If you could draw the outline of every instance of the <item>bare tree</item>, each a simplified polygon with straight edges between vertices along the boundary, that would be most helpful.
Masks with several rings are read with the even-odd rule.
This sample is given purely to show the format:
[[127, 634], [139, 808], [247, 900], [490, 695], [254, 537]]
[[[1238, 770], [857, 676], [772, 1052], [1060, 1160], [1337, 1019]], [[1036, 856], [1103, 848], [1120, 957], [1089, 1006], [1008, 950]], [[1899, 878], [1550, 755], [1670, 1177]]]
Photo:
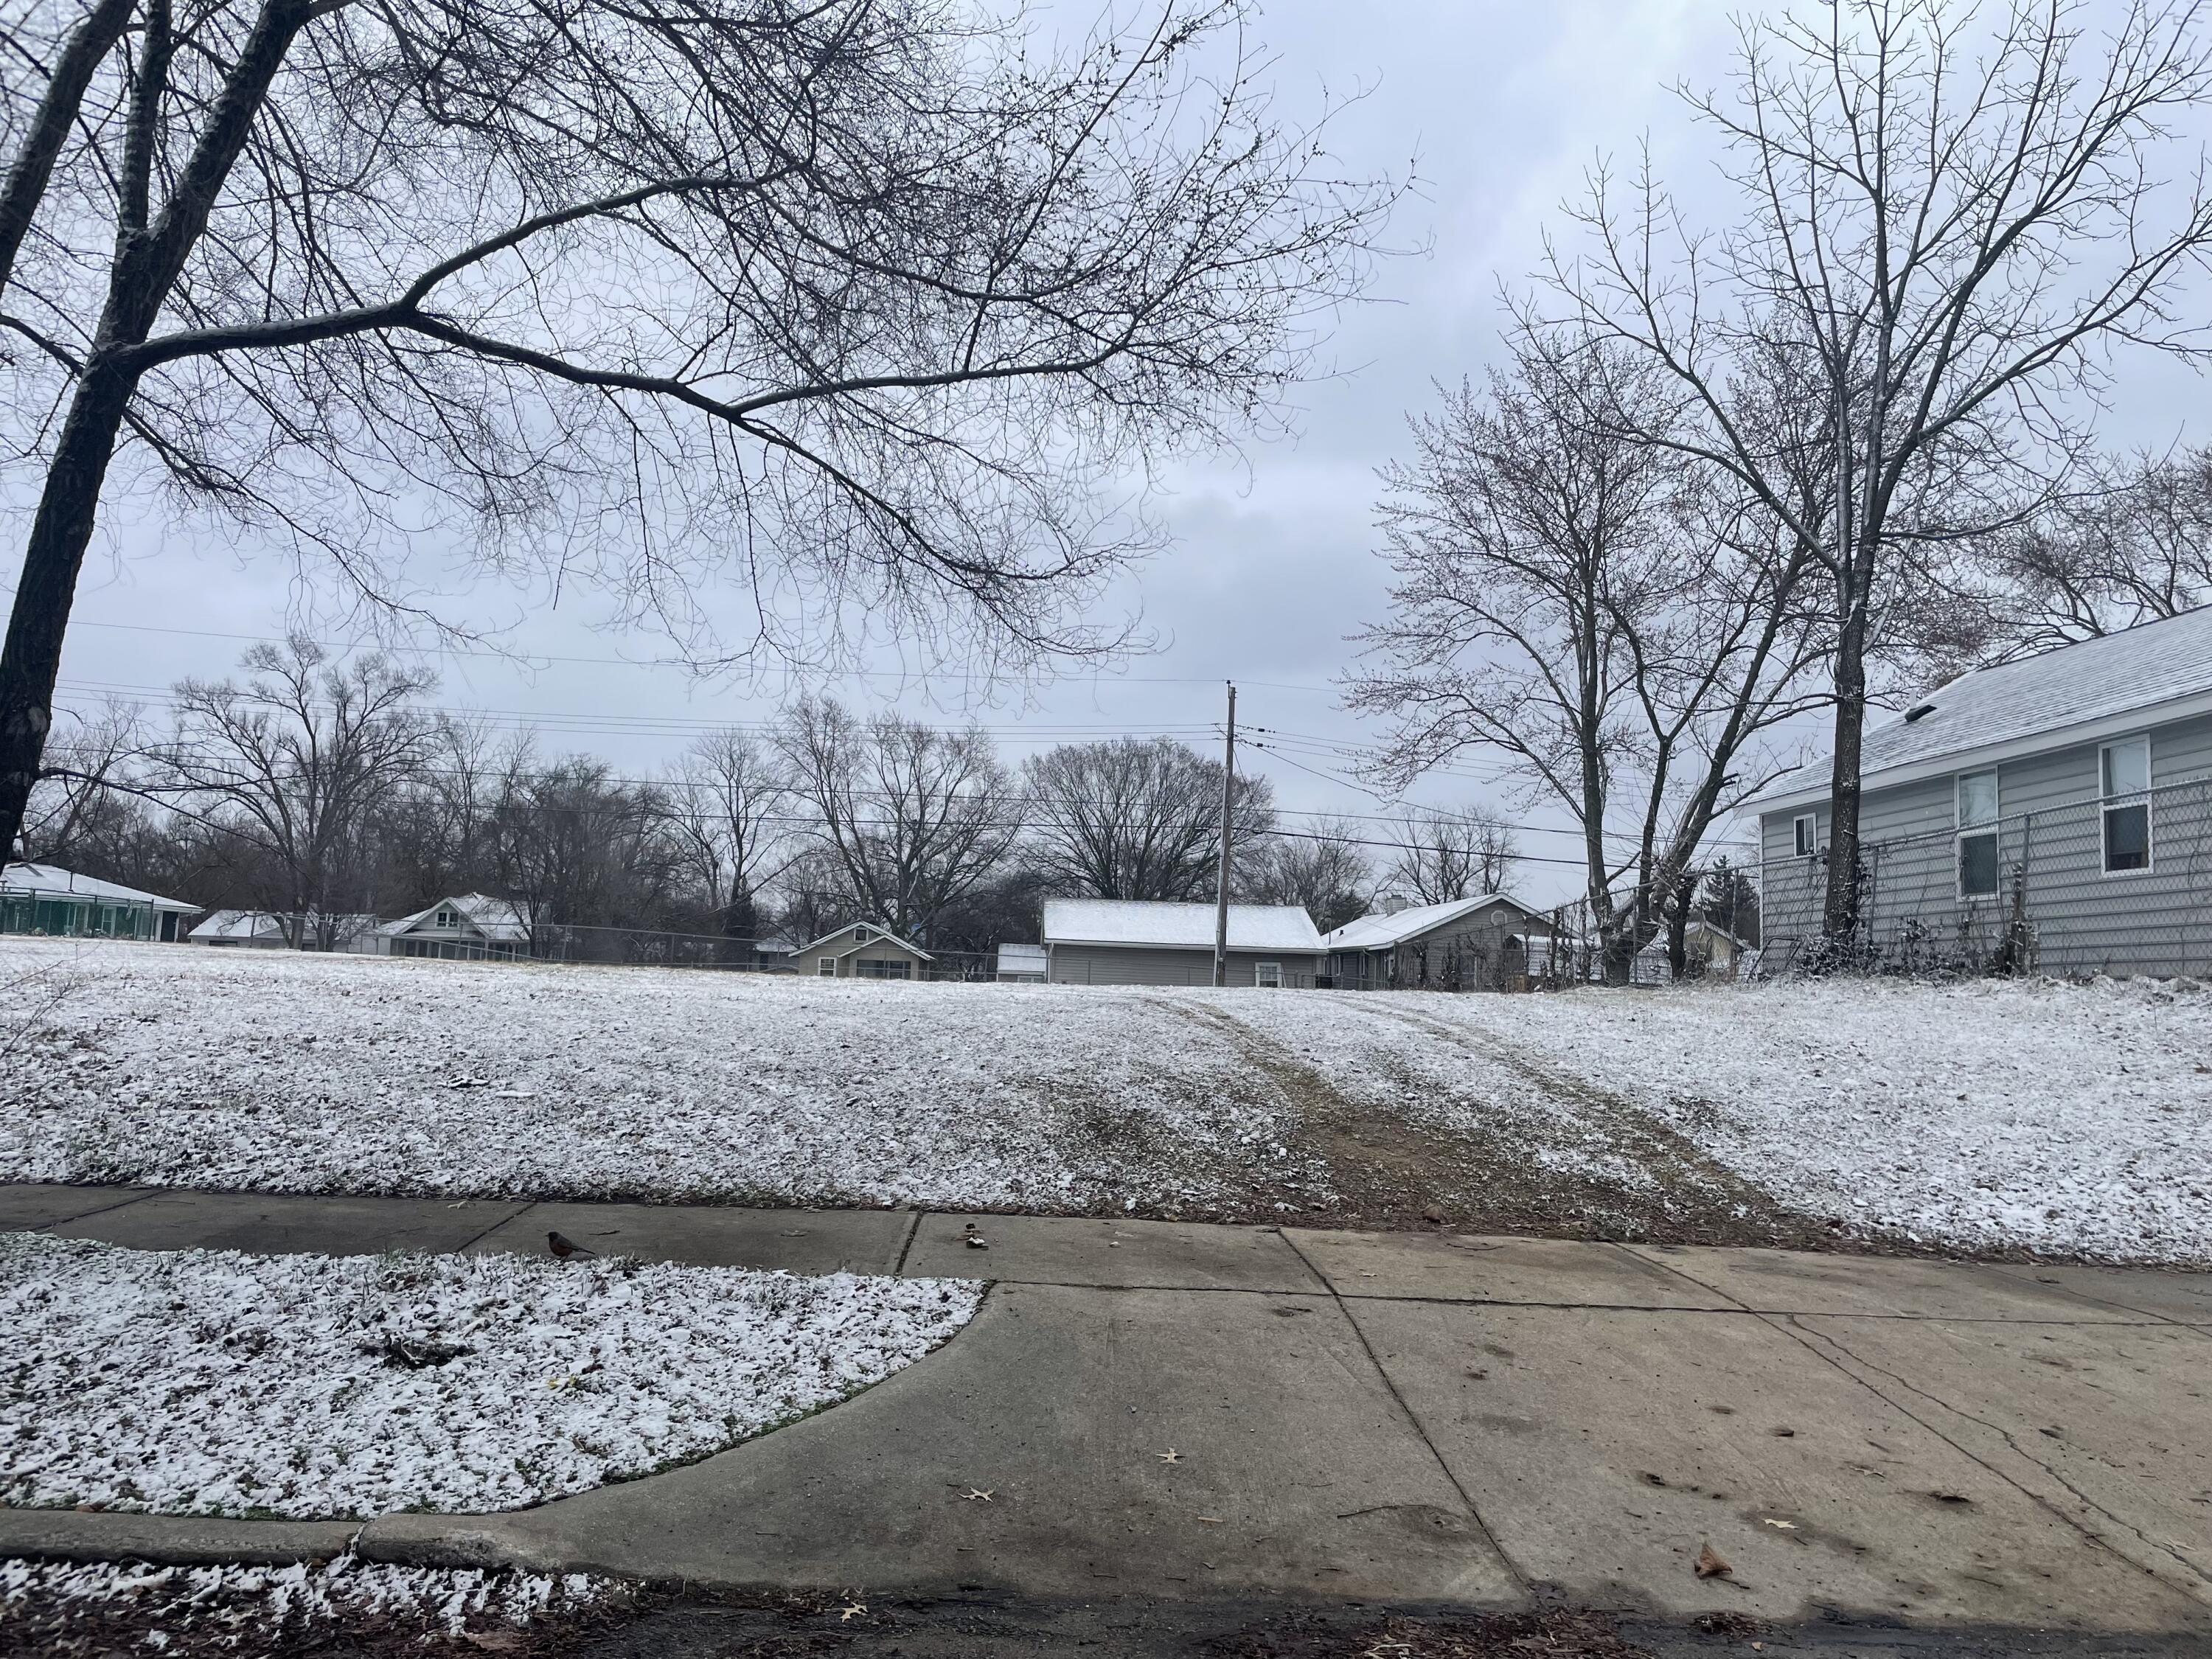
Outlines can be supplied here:
[[133, 784], [151, 743], [141, 706], [110, 698], [92, 715], [67, 714], [49, 742], [40, 780], [28, 800], [21, 836], [25, 858], [64, 861], [90, 822], [111, 812], [116, 787]]
[[[1396, 790], [1469, 749], [1502, 756], [1520, 783], [1516, 804], [1562, 809], [1582, 833], [1586, 903], [1616, 981], [1685, 882], [1716, 817], [1771, 774], [1755, 766], [1757, 737], [1798, 710], [1812, 646], [1791, 605], [1805, 554], [1769, 515], [1709, 493], [1726, 475], [1701, 471], [1662, 441], [1667, 412], [1650, 398], [1650, 377], [1619, 349], [1567, 331], [1522, 332], [1510, 369], [1448, 395], [1443, 412], [1415, 424], [1415, 459], [1387, 468], [1381, 521], [1397, 579], [1390, 617], [1364, 633], [1373, 665], [1350, 678], [1349, 702], [1389, 721], [1376, 776]], [[1438, 849], [1433, 871], [1414, 856], [1415, 890], [1428, 896], [1463, 894], [1471, 860]]]
[[1957, 653], [1977, 664], [2052, 648], [2212, 605], [2212, 449], [2105, 464], [2088, 487], [2075, 489], [2030, 523], [2002, 528], [1981, 548], [1980, 568], [1995, 588], [1970, 620], [1983, 624], [1980, 635], [1951, 641]]
[[518, 768], [493, 811], [499, 836], [502, 884], [519, 902], [537, 952], [600, 960], [634, 959], [637, 936], [665, 922], [665, 907], [676, 883], [683, 850], [669, 830], [669, 804], [658, 788], [617, 778], [605, 761], [574, 755], [543, 767]]
[[1238, 896], [1246, 902], [1299, 906], [1306, 909], [1318, 928], [1326, 933], [1365, 913], [1375, 876], [1363, 848], [1360, 827], [1340, 819], [1316, 819], [1295, 830], [1279, 829], [1262, 833], [1240, 878]]
[[692, 877], [707, 890], [726, 940], [757, 942], [760, 933], [759, 894], [789, 864], [795, 850], [794, 796], [787, 764], [781, 754], [734, 728], [702, 734], [674, 766], [668, 789], [672, 826], [684, 848]]
[[814, 819], [811, 834], [858, 914], [925, 945], [936, 916], [997, 871], [1020, 832], [1021, 812], [1014, 782], [981, 729], [948, 732], [887, 714], [863, 723], [833, 700], [808, 698], [788, 709], [778, 725], [775, 742]]
[[9, 440], [37, 495], [0, 669], [0, 843], [12, 842], [39, 760], [77, 574], [109, 488], [149, 478], [331, 570], [373, 611], [429, 620], [404, 558], [422, 523], [452, 524], [489, 572], [605, 582], [628, 617], [664, 624], [699, 659], [725, 657], [695, 596], [725, 580], [748, 597], [749, 653], [833, 654], [860, 635], [991, 659], [1112, 649], [1123, 632], [1081, 621], [1085, 603], [1158, 532], [1091, 487], [1157, 453], [1229, 441], [1272, 416], [1305, 366], [1328, 307], [1363, 287], [1372, 234], [1395, 191], [1343, 179], [1312, 128], [1272, 112], [1245, 0], [1157, 0], [1146, 21], [1058, 47], [1018, 13], [897, 0], [55, 0], [0, 14], [0, 87], [12, 151], [0, 189], [0, 327], [9, 339]]
[[[1139, 900], [1189, 901], [1213, 897], [1218, 875], [1223, 764], [1172, 738], [1126, 737], [1103, 742], [1060, 746], [1024, 762], [1024, 775], [1033, 832], [1029, 852], [1048, 890], [1066, 896]], [[1258, 838], [1274, 826], [1272, 785], [1267, 778], [1239, 772], [1231, 790], [1232, 858], [1251, 859]]]
[[1455, 811], [1428, 810], [1413, 813], [1396, 830], [1399, 847], [1385, 873], [1386, 884], [1423, 904], [1445, 903], [1504, 890], [1519, 847], [1511, 827], [1486, 809], [1471, 807]]
[[[1548, 284], [1575, 325], [1636, 355], [1669, 386], [1674, 406], [1663, 441], [1731, 479], [1826, 569], [1834, 709], [1831, 848], [1823, 930], [1844, 947], [1858, 932], [1861, 740], [1881, 602], [1909, 590], [1897, 573], [1929, 545], [2002, 524], [2043, 494], [2086, 441], [2081, 424], [2108, 380], [2110, 348], [2126, 343], [2190, 350], [2196, 314], [2179, 298], [2212, 247], [2212, 198], [2200, 168], [2168, 185], [2161, 156], [2175, 115], [2212, 93], [2212, 65], [2195, 0], [2127, 0], [2100, 29], [2069, 0], [2018, 0], [1989, 9], [1964, 0], [1828, 0], [1790, 15], [1745, 21], [1729, 93], [1684, 95], [1721, 138], [1743, 217], [1717, 237], [1693, 232], [1645, 167], [1623, 192], [1601, 172], [1577, 217], [1587, 236], [1579, 257], [1554, 253]], [[1766, 420], [1777, 382], [1798, 387], [1813, 434]], [[1808, 462], [1831, 483], [1808, 494]]]
[[255, 645], [240, 658], [246, 683], [185, 681], [175, 688], [175, 732], [157, 756], [161, 785], [270, 860], [283, 888], [276, 896], [294, 948], [331, 948], [341, 911], [363, 901], [359, 878], [369, 860], [362, 834], [383, 797], [410, 778], [429, 751], [430, 723], [411, 703], [435, 684], [432, 676], [398, 666], [378, 653], [334, 664], [321, 646], [295, 636], [284, 646]]

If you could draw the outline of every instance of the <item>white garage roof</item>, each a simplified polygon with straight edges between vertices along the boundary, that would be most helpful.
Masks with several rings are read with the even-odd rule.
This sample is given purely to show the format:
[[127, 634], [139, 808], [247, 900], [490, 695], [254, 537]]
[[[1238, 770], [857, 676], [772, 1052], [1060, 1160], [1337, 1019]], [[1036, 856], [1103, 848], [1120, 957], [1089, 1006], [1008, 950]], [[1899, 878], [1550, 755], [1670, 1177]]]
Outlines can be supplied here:
[[39, 895], [85, 898], [104, 902], [145, 905], [158, 910], [187, 914], [197, 911], [200, 906], [71, 872], [58, 866], [27, 861], [9, 863], [0, 874], [0, 886], [10, 891], [27, 891]]
[[[1085, 899], [1048, 901], [1044, 908], [1042, 935], [1045, 943], [1212, 951], [1216, 939], [1217, 909], [1212, 903]], [[1231, 951], [1320, 954], [1324, 946], [1310, 917], [1302, 906], [1231, 905], [1228, 912], [1228, 945]]]

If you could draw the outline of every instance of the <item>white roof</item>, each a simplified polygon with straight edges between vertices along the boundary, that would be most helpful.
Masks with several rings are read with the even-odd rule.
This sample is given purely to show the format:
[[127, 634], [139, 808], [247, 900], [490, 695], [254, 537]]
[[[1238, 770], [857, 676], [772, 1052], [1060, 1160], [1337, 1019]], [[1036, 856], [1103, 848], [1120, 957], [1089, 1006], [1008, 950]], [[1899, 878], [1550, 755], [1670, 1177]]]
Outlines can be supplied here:
[[446, 897], [410, 915], [383, 926], [379, 931], [388, 936], [399, 936], [431, 920], [441, 908], [457, 911], [487, 939], [501, 943], [527, 942], [529, 930], [519, 908], [513, 902], [477, 894]]
[[[1931, 712], [1909, 721], [1900, 716], [1864, 733], [1861, 775], [1870, 787], [1885, 781], [1879, 775], [1936, 768], [1937, 762], [2084, 728], [2192, 699], [2212, 704], [2212, 605], [1960, 676], [1912, 703], [1932, 705]], [[1825, 759], [1779, 777], [1746, 805], [1754, 807], [1826, 797], [1830, 763]], [[2087, 742], [2095, 732], [2082, 729], [2075, 739]]]
[[1002, 969], [1018, 964], [1033, 966], [1036, 971], [1042, 971], [1048, 955], [1042, 945], [1026, 943], [1002, 943], [997, 948], [998, 961]]
[[[1216, 939], [1217, 908], [1213, 903], [1085, 899], [1048, 901], [1044, 906], [1042, 933], [1045, 943], [1212, 950]], [[1318, 954], [1325, 948], [1310, 915], [1302, 906], [1230, 905], [1228, 919], [1228, 946], [1233, 951]]]
[[0, 889], [52, 896], [70, 896], [107, 902], [145, 904], [158, 910], [189, 913], [198, 911], [200, 906], [80, 874], [51, 865], [21, 861], [8, 863], [0, 873]]
[[284, 927], [280, 919], [271, 913], [236, 909], [224, 909], [214, 911], [191, 930], [188, 938], [194, 940], [240, 939], [283, 936]]
[[1507, 904], [1525, 915], [1534, 915], [1526, 905], [1505, 893], [1493, 892], [1452, 902], [1408, 907], [1395, 913], [1374, 913], [1357, 919], [1331, 932], [1324, 939], [1325, 947], [1334, 951], [1383, 948], [1396, 945], [1499, 902]]
[[[189, 932], [189, 939], [211, 941], [220, 939], [243, 940], [285, 937], [285, 918], [272, 912], [240, 909], [223, 909], [212, 912]], [[366, 914], [350, 914], [333, 917], [337, 938], [351, 939], [380, 928], [377, 917]], [[309, 927], [319, 927], [322, 919], [310, 914]]]

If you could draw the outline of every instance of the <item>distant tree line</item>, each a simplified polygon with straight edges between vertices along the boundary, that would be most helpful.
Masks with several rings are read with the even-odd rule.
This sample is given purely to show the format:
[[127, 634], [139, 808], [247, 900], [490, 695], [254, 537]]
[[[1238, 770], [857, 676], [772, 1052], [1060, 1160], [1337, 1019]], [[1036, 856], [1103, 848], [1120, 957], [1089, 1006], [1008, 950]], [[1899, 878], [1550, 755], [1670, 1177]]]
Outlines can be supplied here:
[[[979, 726], [950, 729], [885, 713], [865, 716], [826, 696], [801, 700], [755, 728], [709, 730], [651, 776], [627, 775], [601, 757], [547, 753], [538, 733], [432, 707], [434, 678], [375, 652], [341, 657], [298, 638], [251, 648], [231, 678], [179, 684], [161, 720], [140, 706], [114, 703], [58, 729], [24, 832], [30, 856], [217, 908], [264, 910], [286, 918], [295, 946], [329, 949], [349, 915], [403, 916], [446, 896], [479, 891], [514, 900], [534, 925], [602, 940], [613, 957], [628, 931], [714, 935], [739, 946], [774, 936], [803, 943], [854, 920], [875, 921], [933, 950], [985, 951], [1004, 939], [1033, 939], [1048, 896], [1210, 902], [1217, 893], [1222, 761], [1166, 737], [1122, 737], [1049, 749], [1011, 765]], [[1279, 812], [1268, 779], [1239, 770], [1231, 790], [1233, 898], [1304, 906], [1324, 930], [1361, 915], [1385, 891], [1432, 903], [1501, 889], [1519, 856], [1512, 830], [1484, 811], [1434, 811], [1364, 823]]]

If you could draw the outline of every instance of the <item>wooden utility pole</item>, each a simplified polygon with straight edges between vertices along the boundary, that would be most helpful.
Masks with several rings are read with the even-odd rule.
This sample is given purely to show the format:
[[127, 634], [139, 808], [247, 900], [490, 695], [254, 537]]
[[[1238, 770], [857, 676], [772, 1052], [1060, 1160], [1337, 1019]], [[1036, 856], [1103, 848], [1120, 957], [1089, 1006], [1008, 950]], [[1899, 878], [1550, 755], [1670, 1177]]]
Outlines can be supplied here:
[[1216, 936], [1213, 964], [1213, 984], [1218, 988], [1226, 987], [1227, 944], [1232, 844], [1231, 812], [1235, 763], [1236, 725], [1236, 689], [1232, 681], [1227, 684], [1227, 714], [1220, 830], [1220, 857], [1218, 884]]

